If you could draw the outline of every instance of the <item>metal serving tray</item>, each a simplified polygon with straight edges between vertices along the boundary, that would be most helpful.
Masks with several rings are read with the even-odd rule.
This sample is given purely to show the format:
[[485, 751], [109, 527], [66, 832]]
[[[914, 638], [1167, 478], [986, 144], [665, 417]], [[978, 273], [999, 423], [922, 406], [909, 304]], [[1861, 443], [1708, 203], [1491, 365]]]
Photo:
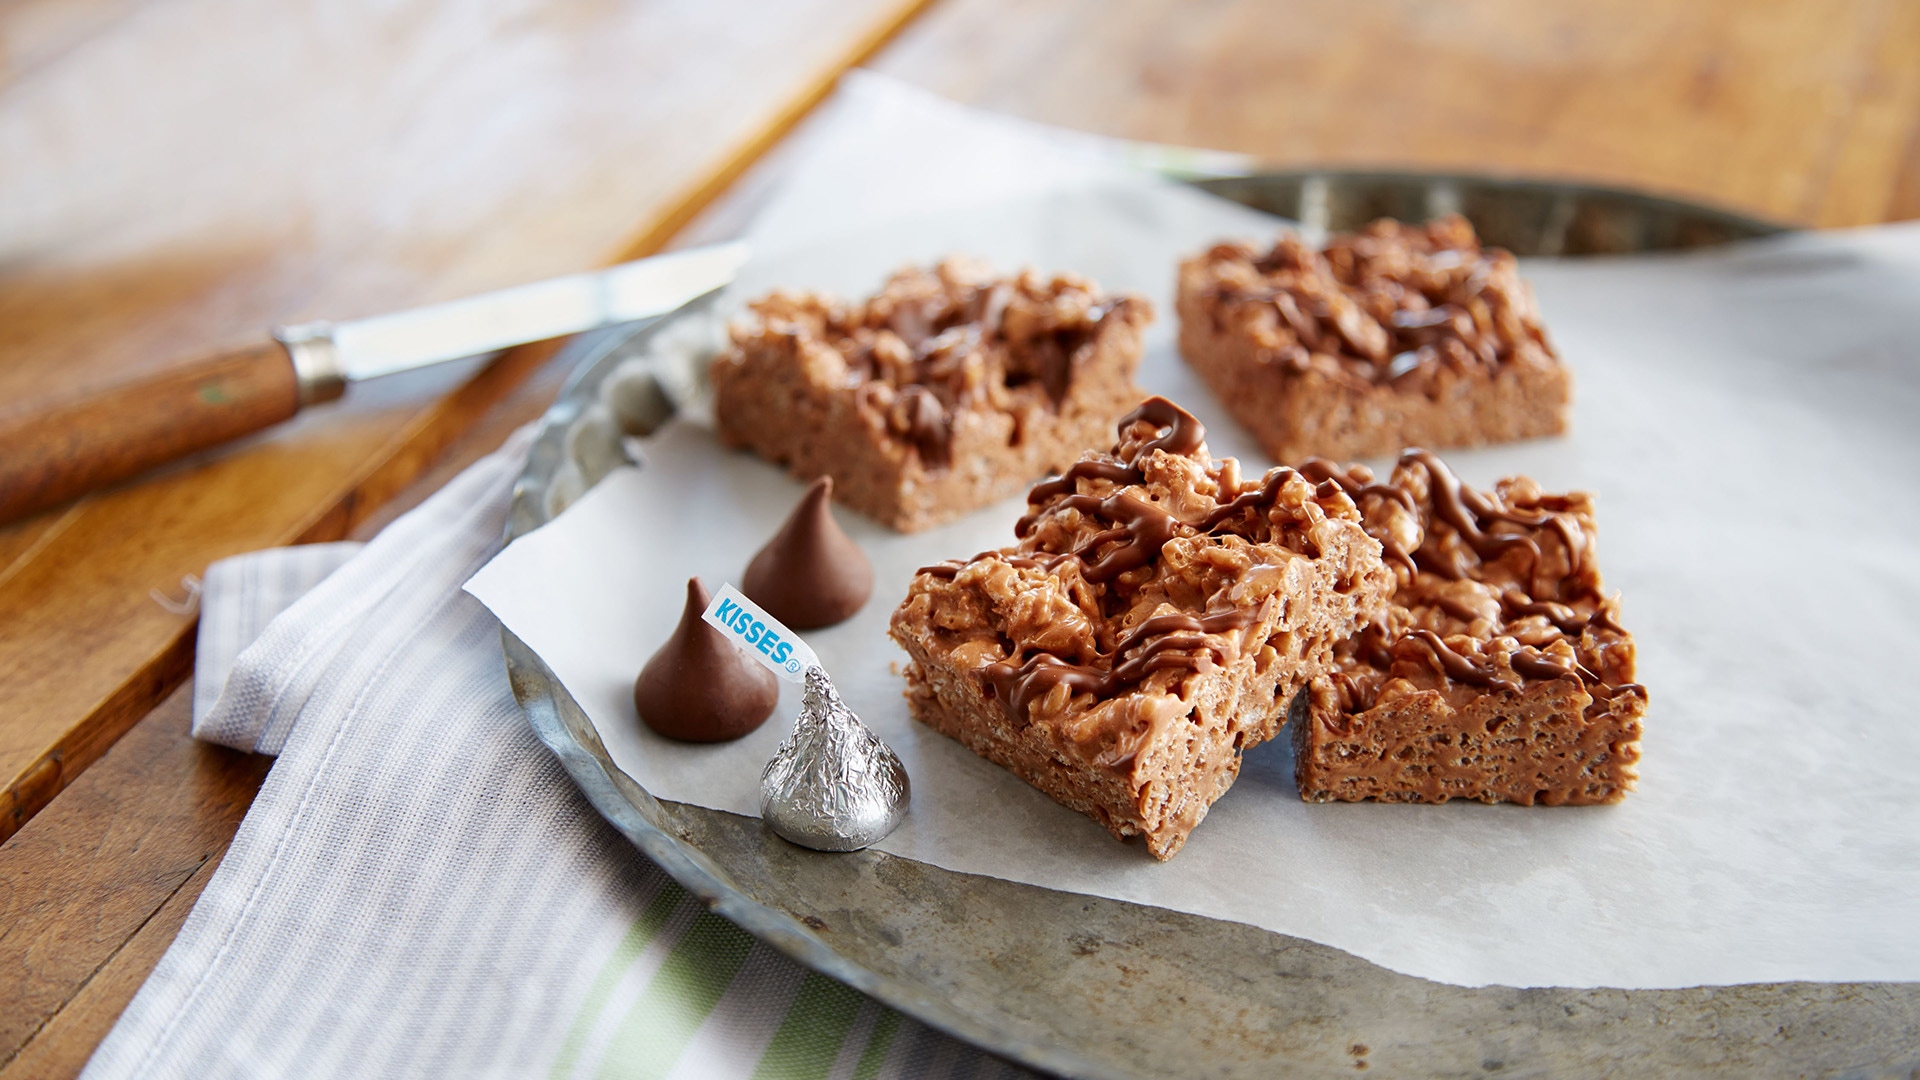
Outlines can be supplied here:
[[[826, 856], [786, 844], [752, 818], [657, 799], [615, 766], [587, 717], [538, 656], [508, 632], [502, 637], [511, 683], [535, 730], [602, 814], [674, 878], [718, 912], [780, 951], [935, 1027], [1038, 1071], [1088, 1077], [1349, 1076], [1367, 1068], [1397, 1076], [1827, 1075], [1908, 1077], [1920, 1069], [1920, 984], [1788, 983], [1666, 990], [1462, 988], [1401, 975], [1333, 948], [1240, 924], [959, 873], [874, 851]], [[1249, 204], [1337, 230], [1386, 214], [1410, 218], [1458, 209], [1488, 238], [1523, 255], [1637, 251], [1692, 246], [1780, 233], [1780, 226], [1630, 192], [1522, 181], [1398, 174], [1316, 172], [1213, 179], [1201, 186]], [[535, 530], [630, 456], [626, 448], [673, 414], [673, 398], [643, 362], [672, 320], [615, 328], [575, 340], [565, 355], [577, 371], [548, 414], [514, 494], [508, 540]]]

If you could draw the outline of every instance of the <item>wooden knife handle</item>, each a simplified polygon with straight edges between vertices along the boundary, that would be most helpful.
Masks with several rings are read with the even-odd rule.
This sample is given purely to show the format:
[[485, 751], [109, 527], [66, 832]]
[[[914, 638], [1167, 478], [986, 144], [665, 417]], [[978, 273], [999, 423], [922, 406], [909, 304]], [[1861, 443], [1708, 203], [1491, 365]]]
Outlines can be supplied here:
[[175, 367], [147, 378], [52, 402], [45, 408], [0, 415], [0, 521], [9, 521], [183, 456], [271, 426], [292, 417], [301, 405], [299, 383], [287, 350], [275, 341], [252, 348]]

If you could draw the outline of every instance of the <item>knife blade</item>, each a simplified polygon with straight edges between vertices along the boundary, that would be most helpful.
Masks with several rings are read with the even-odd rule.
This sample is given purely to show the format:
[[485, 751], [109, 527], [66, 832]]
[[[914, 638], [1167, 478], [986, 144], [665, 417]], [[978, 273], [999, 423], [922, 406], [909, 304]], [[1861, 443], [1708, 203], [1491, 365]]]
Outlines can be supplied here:
[[750, 255], [745, 242], [734, 242], [656, 256], [594, 272], [574, 274], [438, 304], [339, 324], [319, 322], [279, 328], [274, 335], [286, 346], [298, 369], [305, 362], [319, 393], [331, 391], [334, 382], [359, 381], [520, 344], [658, 315], [730, 282]]
[[734, 242], [650, 257], [594, 272], [568, 275], [457, 300], [346, 322], [316, 322], [278, 328], [258, 346], [182, 365], [149, 377], [54, 402], [42, 408], [0, 415], [0, 522], [8, 521], [191, 453], [278, 424], [307, 406], [340, 397], [348, 383], [667, 313], [730, 283], [750, 254], [745, 243]]

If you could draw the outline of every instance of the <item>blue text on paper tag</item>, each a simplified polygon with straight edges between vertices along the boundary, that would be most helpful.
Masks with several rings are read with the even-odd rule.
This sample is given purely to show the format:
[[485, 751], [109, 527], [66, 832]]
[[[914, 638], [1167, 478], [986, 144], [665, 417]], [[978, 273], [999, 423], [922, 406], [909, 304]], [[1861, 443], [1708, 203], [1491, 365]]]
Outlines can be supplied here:
[[816, 654], [792, 631], [744, 596], [732, 584], [723, 584], [703, 613], [703, 619], [724, 634], [731, 641], [781, 678], [796, 683], [803, 682], [806, 669], [820, 665]]

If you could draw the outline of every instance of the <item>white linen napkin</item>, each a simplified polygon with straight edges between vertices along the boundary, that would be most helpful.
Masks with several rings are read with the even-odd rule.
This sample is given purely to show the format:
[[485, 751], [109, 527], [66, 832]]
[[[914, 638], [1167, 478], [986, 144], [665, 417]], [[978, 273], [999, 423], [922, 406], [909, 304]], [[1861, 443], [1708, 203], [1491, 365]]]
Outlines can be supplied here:
[[[227, 558], [209, 566], [196, 591], [196, 599], [210, 593], [220, 598], [217, 603], [200, 606], [194, 678], [191, 734], [196, 738], [244, 750], [277, 754], [280, 744], [261, 745], [260, 731], [245, 726], [231, 729], [211, 721], [212, 714], [240, 652], [257, 639], [276, 616], [365, 547], [359, 542], [344, 541], [278, 548]], [[248, 720], [244, 711], [230, 714], [229, 720]]]
[[[233, 671], [197, 735], [280, 756], [227, 854], [169, 951], [88, 1064], [85, 1077], [453, 1077], [1015, 1076], [1016, 1070], [798, 966], [703, 907], [601, 820], [527, 725], [505, 679], [496, 620], [458, 587], [499, 548], [512, 484], [523, 463], [532, 430], [524, 430], [367, 545], [267, 551], [215, 564], [205, 578], [199, 672]], [[252, 642], [263, 617], [285, 608]]]

